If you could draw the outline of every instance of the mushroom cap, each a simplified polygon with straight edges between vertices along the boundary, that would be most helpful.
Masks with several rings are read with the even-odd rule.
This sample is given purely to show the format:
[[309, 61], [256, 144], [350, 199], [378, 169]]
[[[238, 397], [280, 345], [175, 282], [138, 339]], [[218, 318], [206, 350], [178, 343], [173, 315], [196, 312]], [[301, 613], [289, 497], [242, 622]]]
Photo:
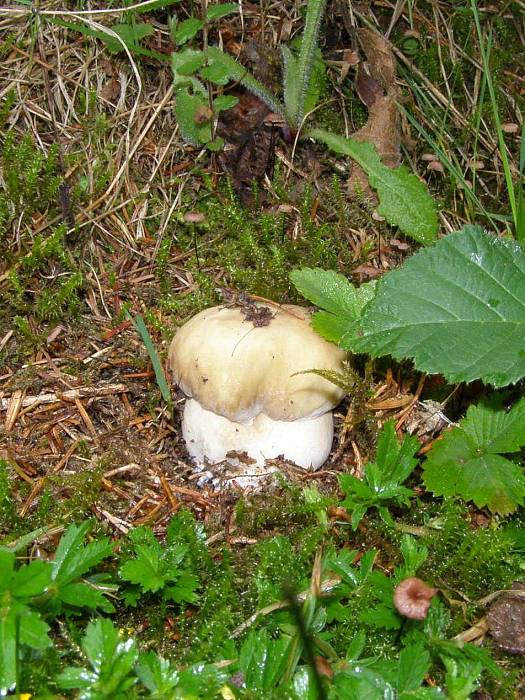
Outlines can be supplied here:
[[236, 422], [248, 422], [261, 412], [274, 420], [288, 421], [319, 416], [333, 408], [342, 398], [345, 392], [317, 374], [295, 374], [313, 369], [340, 371], [347, 356], [344, 351], [320, 337], [309, 325], [310, 313], [303, 307], [292, 305], [274, 307], [257, 304], [257, 308], [267, 308], [269, 321], [266, 325], [257, 325], [246, 319], [242, 309], [222, 306], [209, 308], [199, 313], [177, 331], [169, 350], [169, 364], [175, 380], [187, 396], [195, 398], [206, 409]]
[[417, 577], [408, 577], [400, 582], [395, 588], [393, 598], [394, 605], [398, 612], [406, 617], [411, 619], [422, 620], [426, 618], [432, 599], [439, 590], [429, 586], [423, 581]]
[[[237, 423], [215, 413], [204, 409], [198, 401], [189, 398], [185, 405], [182, 422], [182, 432], [188, 451], [198, 464], [215, 463], [224, 460], [229, 452], [244, 452], [255, 461], [255, 467], [264, 467], [266, 460], [281, 456], [301, 467], [316, 469], [326, 461], [331, 449], [333, 437], [333, 417], [331, 412], [327, 412], [319, 417], [294, 421], [275, 421], [261, 413], [247, 423]], [[253, 472], [251, 466], [246, 466], [246, 472]]]

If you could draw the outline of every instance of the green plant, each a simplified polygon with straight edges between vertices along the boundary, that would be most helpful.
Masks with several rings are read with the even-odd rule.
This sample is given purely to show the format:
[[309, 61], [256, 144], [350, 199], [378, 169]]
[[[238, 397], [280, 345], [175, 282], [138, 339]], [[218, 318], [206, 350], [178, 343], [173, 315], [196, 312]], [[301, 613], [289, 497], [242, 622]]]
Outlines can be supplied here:
[[163, 399], [170, 410], [172, 406], [171, 392], [168, 386], [162, 365], [152, 339], [141, 315], [137, 314], [132, 320], [134, 326], [141, 338], [145, 346], [151, 361], [154, 371], [156, 380]]
[[[345, 299], [354, 300], [358, 292], [342, 277], [328, 288], [321, 300], [322, 291], [315, 295], [315, 301], [330, 312], [313, 318], [314, 327], [327, 338], [354, 352], [366, 352], [375, 357], [389, 354], [397, 359], [412, 358], [417, 369], [431, 373], [441, 373], [451, 382], [479, 379], [499, 387], [515, 382], [525, 375], [525, 355], [523, 348], [525, 317], [525, 254], [512, 242], [485, 234], [480, 227], [467, 226], [460, 231], [445, 237], [431, 247], [422, 250], [407, 260], [404, 266], [385, 275], [378, 283], [374, 297], [363, 307], [359, 318], [342, 316], [343, 302], [334, 308], [333, 293], [335, 283]], [[291, 279], [311, 300], [311, 271], [296, 271]]]
[[483, 79], [489, 92], [490, 102], [498, 139], [498, 149], [504, 172], [505, 180], [510, 206], [515, 237], [523, 246], [525, 242], [525, 210], [523, 186], [523, 177], [524, 173], [523, 138], [525, 126], [522, 130], [522, 151], [520, 155], [519, 180], [514, 182], [512, 175], [507, 149], [502, 128], [490, 62], [490, 58], [492, 43], [492, 34], [490, 33], [485, 41], [481, 27], [477, 0], [470, 0], [470, 5], [473, 16], [479, 43], [483, 68]]
[[52, 645], [47, 633], [50, 629], [48, 623], [54, 619], [58, 613], [66, 608], [70, 613], [81, 608], [111, 612], [115, 609], [104, 596], [115, 588], [104, 582], [104, 577], [94, 575], [83, 581], [82, 576], [112, 554], [113, 547], [109, 540], [104, 538], [85, 544], [85, 540], [91, 524], [85, 521], [81, 526], [71, 525], [62, 537], [53, 562], [36, 560], [15, 568], [15, 554], [7, 547], [0, 547], [0, 598], [2, 602], [2, 614], [0, 618], [0, 689], [11, 689], [17, 684], [19, 663], [27, 649], [42, 650]]
[[110, 620], [101, 618], [89, 623], [82, 641], [81, 646], [90, 667], [68, 667], [58, 676], [57, 681], [59, 686], [66, 689], [79, 689], [81, 698], [88, 700], [100, 700], [113, 698], [118, 700], [127, 698], [129, 690], [137, 682], [137, 678], [131, 673], [138, 659], [138, 649], [135, 640], [129, 639], [124, 642]]
[[144, 13], [149, 13], [156, 10], [168, 8], [180, 2], [180, 0], [153, 0], [149, 2], [136, 3], [124, 2], [126, 6], [133, 5], [132, 9], [125, 13], [124, 21], [115, 23], [107, 27], [100, 24], [84, 20], [77, 22], [71, 22], [63, 20], [59, 17], [46, 17], [47, 21], [79, 33], [87, 37], [95, 38], [103, 42], [108, 52], [116, 55], [127, 51], [134, 56], [142, 56], [164, 62], [168, 59], [166, 55], [145, 47], [142, 40], [154, 34], [154, 27], [151, 23], [137, 21], [139, 16]]
[[393, 169], [389, 168], [382, 163], [374, 145], [370, 143], [360, 142], [317, 129], [307, 131], [306, 135], [325, 144], [336, 153], [349, 156], [358, 163], [368, 176], [370, 185], [376, 190], [380, 201], [378, 213], [384, 216], [390, 224], [398, 226], [403, 233], [423, 244], [428, 244], [435, 240], [438, 230], [437, 208], [434, 199], [429, 196], [426, 187], [416, 175], [403, 166]]
[[129, 531], [128, 536], [134, 556], [129, 558], [120, 566], [120, 575], [123, 580], [134, 584], [125, 591], [124, 598], [127, 605], [136, 605], [140, 596], [149, 593], [155, 593], [161, 591], [163, 599], [179, 603], [187, 602], [192, 603], [196, 601], [198, 597], [195, 591], [199, 584], [199, 580], [189, 568], [186, 562], [188, 549], [186, 545], [179, 542], [174, 529], [168, 530], [166, 545], [162, 546], [149, 527], [140, 527]]
[[473, 501], [479, 507], [488, 506], [493, 512], [508, 514], [524, 503], [525, 489], [525, 477], [519, 465], [502, 456], [507, 453], [517, 453], [525, 443], [525, 399], [520, 399], [508, 412], [503, 408], [501, 398], [493, 395], [490, 400], [470, 407], [465, 418], [440, 441], [435, 444], [425, 462], [423, 479], [427, 488], [437, 495], [456, 496]]
[[415, 438], [407, 435], [400, 446], [397, 440], [393, 421], [388, 421], [384, 426], [379, 436], [375, 462], [368, 462], [364, 468], [363, 480], [348, 474], [339, 475], [339, 485], [346, 495], [341, 504], [351, 513], [351, 524], [355, 530], [369, 508], [375, 507], [383, 520], [393, 526], [393, 521], [388, 509], [388, 504], [399, 505], [407, 505], [412, 494], [412, 490], [402, 486], [417, 464], [414, 454], [419, 448], [419, 441]]
[[[357, 290], [344, 278], [333, 273], [306, 269], [292, 273], [291, 280], [306, 297], [325, 310], [313, 315], [312, 326], [328, 339], [354, 352], [366, 352], [375, 357], [390, 354], [397, 359], [412, 358], [417, 369], [442, 374], [451, 382], [481, 380], [500, 388], [525, 377], [525, 353], [522, 346], [525, 333], [525, 255], [514, 242], [487, 235], [479, 227], [468, 226], [412, 256], [400, 269], [388, 273], [378, 282], [373, 298], [368, 297], [371, 289]], [[433, 448], [425, 464], [425, 484], [437, 495], [459, 496], [506, 515], [523, 502], [525, 483], [521, 468], [503, 457], [501, 453], [517, 452], [525, 442], [522, 401], [508, 413], [492, 403], [470, 408], [465, 420]], [[372, 497], [370, 478], [377, 480], [375, 464], [370, 474], [365, 470], [365, 482], [356, 482], [344, 477], [364, 502], [357, 510], [357, 523]], [[352, 495], [351, 506], [355, 509], [358, 504]]]
[[[297, 58], [287, 46], [282, 46], [283, 66], [283, 104], [232, 57], [215, 47], [206, 47], [202, 50], [189, 49], [172, 54], [172, 65], [176, 95], [175, 113], [184, 138], [195, 146], [204, 145], [214, 151], [223, 147], [223, 139], [213, 138], [213, 125], [219, 111], [237, 104], [237, 98], [222, 95], [212, 100], [203, 80], [223, 88], [231, 80], [238, 82], [265, 102], [272, 110], [281, 114], [294, 134], [300, 134], [305, 118], [306, 105], [313, 109], [318, 98], [313, 78], [319, 57], [317, 48], [320, 28], [327, 0], [308, 0], [305, 23]], [[361, 143], [319, 130], [314, 130], [304, 134], [326, 143], [331, 149], [355, 159], [369, 176], [370, 185], [377, 190], [380, 201], [379, 212], [391, 223], [398, 226], [404, 233], [425, 244], [435, 240], [438, 228], [436, 204], [417, 177], [402, 167], [392, 170], [382, 164], [373, 144]], [[191, 29], [197, 31], [203, 26], [192, 24]], [[188, 40], [185, 32], [183, 38]]]

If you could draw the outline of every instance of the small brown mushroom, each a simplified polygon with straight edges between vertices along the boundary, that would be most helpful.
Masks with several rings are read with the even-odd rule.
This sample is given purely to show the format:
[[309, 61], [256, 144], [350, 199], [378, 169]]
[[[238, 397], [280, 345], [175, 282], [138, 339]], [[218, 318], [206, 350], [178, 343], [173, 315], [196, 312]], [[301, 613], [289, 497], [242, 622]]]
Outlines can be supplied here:
[[421, 620], [425, 619], [427, 615], [431, 600], [438, 590], [429, 586], [422, 580], [416, 577], [410, 577], [405, 579], [395, 588], [393, 598], [394, 606], [400, 614], [410, 619]]

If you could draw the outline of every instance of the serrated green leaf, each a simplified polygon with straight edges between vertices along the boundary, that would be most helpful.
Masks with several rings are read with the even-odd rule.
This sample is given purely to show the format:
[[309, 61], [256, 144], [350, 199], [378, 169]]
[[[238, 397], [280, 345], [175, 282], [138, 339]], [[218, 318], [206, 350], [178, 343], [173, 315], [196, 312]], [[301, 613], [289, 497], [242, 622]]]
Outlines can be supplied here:
[[172, 698], [172, 692], [178, 684], [179, 674], [171, 665], [167, 660], [161, 657], [155, 651], [151, 650], [145, 653], [141, 653], [135, 670], [140, 680], [155, 698]]
[[52, 574], [52, 567], [51, 563], [40, 560], [35, 560], [29, 564], [21, 567], [15, 573], [11, 586], [14, 593], [18, 599], [29, 598], [42, 594], [50, 583]]
[[111, 613], [115, 611], [114, 607], [104, 596], [98, 589], [85, 583], [73, 583], [67, 585], [59, 591], [59, 596], [60, 600], [74, 607], [86, 607], [94, 610], [99, 609], [107, 613]]
[[471, 437], [460, 428], [455, 428], [445, 435], [444, 439], [434, 445], [424, 465], [424, 481], [428, 490], [439, 496], [460, 497], [466, 500], [472, 500], [479, 507], [487, 506], [494, 512], [505, 514], [513, 512], [519, 504], [523, 504], [525, 493], [525, 480], [522, 469], [517, 465], [500, 455], [484, 452]]
[[366, 173], [369, 179], [370, 186], [376, 190], [380, 201], [378, 213], [385, 217], [390, 224], [398, 226], [404, 234], [423, 244], [428, 244], [435, 241], [438, 231], [437, 205], [419, 178], [404, 166], [394, 169], [389, 168], [382, 163], [376, 148], [373, 144], [345, 138], [319, 129], [309, 131], [306, 135], [324, 143], [337, 153], [348, 156], [357, 162]]
[[182, 45], [194, 37], [204, 27], [204, 22], [197, 18], [191, 17], [177, 24], [176, 28], [173, 34], [175, 41], [178, 45]]
[[383, 427], [378, 440], [378, 447], [376, 457], [376, 462], [369, 462], [364, 469], [364, 479], [360, 480], [349, 474], [339, 475], [339, 485], [346, 495], [341, 504], [351, 513], [351, 525], [355, 529], [368, 509], [374, 507], [378, 509], [380, 516], [389, 524], [393, 524], [387, 508], [390, 502], [398, 504], [407, 504], [412, 494], [411, 490], [401, 485], [407, 479], [418, 461], [414, 458], [414, 454], [419, 448], [419, 441], [415, 438], [407, 435], [400, 446], [395, 433], [394, 421], [388, 421]]
[[20, 643], [25, 644], [34, 649], [43, 649], [51, 646], [51, 641], [48, 636], [49, 626], [42, 619], [39, 613], [25, 606], [13, 606], [12, 614], [17, 616], [20, 624], [19, 631], [19, 635]]
[[375, 281], [364, 284], [359, 287], [355, 287], [342, 275], [338, 273], [321, 269], [304, 268], [290, 272], [290, 279], [299, 292], [308, 300], [324, 310], [312, 315], [311, 326], [322, 336], [348, 350], [352, 349], [352, 340], [358, 328], [357, 324], [364, 306], [373, 298], [376, 285]]
[[413, 644], [404, 648], [400, 653], [396, 687], [400, 691], [411, 691], [419, 688], [430, 665], [430, 656], [428, 652], [422, 644]]
[[239, 12], [239, 5], [234, 3], [221, 3], [223, 4], [212, 5], [207, 8], [206, 12], [207, 20], [211, 22], [231, 14], [235, 14]]
[[470, 407], [466, 417], [461, 423], [462, 428], [477, 444], [488, 452], [493, 454], [502, 453], [517, 452], [525, 443], [525, 398], [522, 398], [508, 411], [502, 409], [501, 404], [485, 402]]
[[104, 559], [111, 555], [113, 551], [113, 546], [108, 538], [102, 538], [84, 545], [84, 540], [91, 526], [88, 520], [79, 526], [71, 524], [62, 537], [57, 548], [52, 567], [52, 578], [58, 586], [63, 586], [77, 579]]
[[80, 669], [68, 668], [57, 677], [57, 683], [63, 688], [87, 688], [87, 692], [80, 696], [86, 700], [96, 700], [128, 697], [126, 692], [136, 683], [137, 679], [131, 672], [138, 658], [138, 651], [134, 639], [122, 640], [117, 630], [109, 619], [100, 618], [89, 623], [82, 641], [82, 647], [90, 664], [91, 669]]
[[244, 676], [247, 686], [252, 689], [263, 690], [269, 690], [275, 686], [284, 673], [288, 659], [288, 653], [290, 645], [290, 639], [280, 638], [276, 640], [270, 638], [266, 630], [257, 631], [252, 630], [242, 645], [239, 655], [239, 666]]
[[198, 596], [195, 592], [199, 585], [199, 580], [197, 576], [183, 571], [177, 578], [176, 585], [167, 587], [164, 597], [173, 601], [178, 604], [186, 602], [189, 603], [194, 603], [198, 601]]
[[123, 579], [135, 584], [139, 584], [144, 592], [155, 592], [164, 587], [166, 583], [167, 578], [161, 570], [161, 565], [158, 555], [149, 548], [144, 546], [136, 546], [137, 559], [128, 561], [121, 567], [120, 572]]
[[376, 357], [389, 354], [398, 359], [411, 358], [418, 369], [426, 372], [443, 374], [451, 383], [479, 379], [499, 387], [516, 381], [525, 375], [525, 255], [516, 243], [485, 234], [480, 227], [466, 226], [463, 230], [449, 235], [408, 259], [402, 268], [388, 273], [379, 281], [376, 296], [364, 309], [361, 324], [362, 337], [355, 341], [356, 349]]
[[520, 399], [508, 413], [493, 402], [471, 406], [459, 426], [446, 433], [443, 439], [434, 445], [424, 465], [424, 480], [427, 488], [437, 495], [457, 496], [474, 501], [478, 507], [488, 506], [494, 513], [509, 514], [525, 501], [525, 477], [520, 467], [499, 453], [516, 452], [525, 442], [525, 399]]

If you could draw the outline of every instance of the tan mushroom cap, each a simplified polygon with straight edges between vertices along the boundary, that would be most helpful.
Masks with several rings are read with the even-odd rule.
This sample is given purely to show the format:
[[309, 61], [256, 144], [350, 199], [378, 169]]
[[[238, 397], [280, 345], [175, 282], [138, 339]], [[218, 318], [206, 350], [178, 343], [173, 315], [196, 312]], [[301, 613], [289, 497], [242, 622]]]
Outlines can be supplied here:
[[305, 308], [293, 305], [286, 305], [279, 307], [268, 307], [273, 316], [268, 325], [257, 327], [244, 316], [241, 309], [221, 306], [207, 309], [198, 314], [178, 330], [169, 348], [169, 364], [175, 380], [187, 396], [193, 397], [206, 409], [237, 422], [247, 422], [262, 412], [272, 419], [289, 421], [318, 416], [332, 409], [342, 399], [344, 392], [327, 380], [315, 374], [295, 374], [310, 369], [341, 371], [347, 355], [344, 351], [320, 337], [309, 325], [310, 314]]

